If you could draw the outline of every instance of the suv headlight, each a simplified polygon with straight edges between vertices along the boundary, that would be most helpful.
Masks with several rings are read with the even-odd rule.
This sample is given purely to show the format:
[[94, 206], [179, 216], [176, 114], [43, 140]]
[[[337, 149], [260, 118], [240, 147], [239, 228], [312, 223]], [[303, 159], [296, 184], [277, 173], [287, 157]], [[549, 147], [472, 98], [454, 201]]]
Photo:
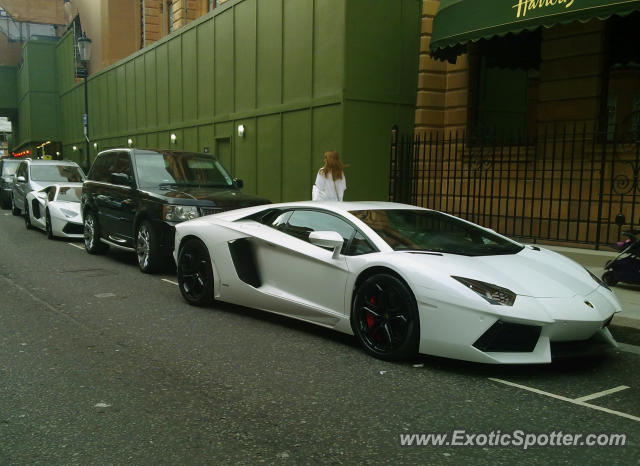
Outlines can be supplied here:
[[463, 277], [453, 276], [451, 277], [478, 294], [491, 304], [496, 305], [512, 306], [514, 303], [517, 295], [512, 291], [502, 287], [488, 283]]
[[198, 207], [194, 206], [175, 205], [167, 204], [163, 206], [163, 219], [169, 221], [180, 222], [190, 220], [199, 217]]

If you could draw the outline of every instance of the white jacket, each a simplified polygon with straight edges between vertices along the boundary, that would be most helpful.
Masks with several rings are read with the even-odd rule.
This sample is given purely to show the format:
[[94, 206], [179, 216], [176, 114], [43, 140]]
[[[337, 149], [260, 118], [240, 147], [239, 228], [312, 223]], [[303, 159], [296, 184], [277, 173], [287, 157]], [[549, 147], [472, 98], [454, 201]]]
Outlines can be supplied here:
[[312, 193], [312, 200], [327, 200], [342, 201], [343, 199], [344, 192], [347, 188], [345, 175], [343, 174], [341, 179], [334, 181], [330, 172], [326, 177], [322, 174], [320, 169], [317, 175]]

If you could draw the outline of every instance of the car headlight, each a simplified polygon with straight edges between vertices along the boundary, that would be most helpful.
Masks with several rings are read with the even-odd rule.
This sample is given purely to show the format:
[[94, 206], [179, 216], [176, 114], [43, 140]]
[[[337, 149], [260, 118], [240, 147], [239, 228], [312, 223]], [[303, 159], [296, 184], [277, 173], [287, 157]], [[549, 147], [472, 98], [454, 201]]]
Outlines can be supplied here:
[[611, 291], [610, 287], [605, 283], [598, 277], [590, 271], [585, 267], [585, 269], [594, 281], [600, 285], [610, 291]]
[[71, 218], [75, 217], [79, 214], [78, 213], [67, 209], [61, 208], [60, 207], [60, 211], [66, 216], [64, 217]]
[[453, 278], [479, 295], [491, 304], [497, 305], [512, 306], [514, 303], [517, 295], [513, 292], [505, 288], [499, 286], [484, 282], [467, 278], [455, 276], [451, 276]]
[[190, 220], [199, 217], [198, 207], [194, 206], [174, 205], [168, 204], [163, 206], [163, 219], [169, 221], [180, 222]]

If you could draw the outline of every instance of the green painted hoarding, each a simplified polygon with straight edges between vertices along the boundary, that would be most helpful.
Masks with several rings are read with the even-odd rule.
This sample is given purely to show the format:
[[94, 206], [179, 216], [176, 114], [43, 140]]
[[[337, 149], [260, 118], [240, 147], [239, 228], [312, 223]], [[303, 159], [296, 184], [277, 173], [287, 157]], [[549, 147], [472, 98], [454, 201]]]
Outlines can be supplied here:
[[[314, 176], [327, 150], [337, 149], [350, 166], [346, 171], [349, 187], [345, 199], [387, 199], [390, 127], [410, 129], [414, 123], [421, 10], [421, 0], [233, 0], [209, 14], [131, 56], [88, 78], [91, 159], [99, 150], [125, 145], [130, 137], [135, 146], [207, 151], [216, 154], [237, 178], [245, 180], [245, 190], [278, 201], [309, 199]], [[84, 163], [85, 155], [71, 147], [85, 148], [81, 122], [84, 111], [84, 85], [74, 79], [73, 36], [69, 33], [57, 43], [53, 80], [59, 97], [59, 132], [65, 157]], [[245, 126], [244, 137], [238, 136], [238, 125]], [[170, 134], [176, 134], [176, 143], [171, 143]]]

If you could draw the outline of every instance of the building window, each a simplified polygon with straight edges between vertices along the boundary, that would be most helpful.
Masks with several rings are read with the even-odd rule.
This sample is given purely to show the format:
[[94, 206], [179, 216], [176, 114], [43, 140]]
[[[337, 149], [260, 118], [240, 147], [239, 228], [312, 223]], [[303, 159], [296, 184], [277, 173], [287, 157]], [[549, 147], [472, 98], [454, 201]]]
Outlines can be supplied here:
[[531, 98], [533, 90], [537, 85], [540, 62], [540, 45], [541, 41], [540, 30], [531, 32], [524, 31], [516, 35], [480, 41], [471, 51], [470, 100], [469, 126], [474, 134], [496, 139], [517, 140], [526, 136], [528, 131], [532, 130], [530, 123], [536, 111]]
[[625, 139], [640, 140], [640, 44], [637, 38], [637, 32], [640, 27], [640, 13], [636, 12], [626, 17], [612, 17], [608, 23], [608, 40], [609, 44], [607, 74], [607, 94], [604, 100], [606, 107], [603, 112], [603, 122], [606, 126], [608, 139]]

